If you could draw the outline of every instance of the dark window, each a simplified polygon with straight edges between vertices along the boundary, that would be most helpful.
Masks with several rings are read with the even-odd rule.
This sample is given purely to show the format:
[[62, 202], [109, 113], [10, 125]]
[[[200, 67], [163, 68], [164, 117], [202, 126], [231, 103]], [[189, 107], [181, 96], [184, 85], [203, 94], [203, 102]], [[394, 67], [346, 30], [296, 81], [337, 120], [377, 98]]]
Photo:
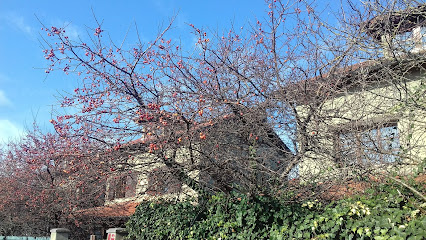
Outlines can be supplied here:
[[114, 199], [123, 198], [125, 197], [126, 189], [126, 176], [121, 176], [116, 179], [116, 183], [114, 191]]
[[130, 174], [132, 175], [128, 175], [126, 181], [126, 190], [125, 197], [132, 197], [136, 196], [136, 189], [138, 181], [138, 175], [136, 174]]
[[338, 143], [336, 144], [338, 152], [337, 156], [346, 163], [351, 164], [373, 164], [392, 163], [396, 162], [400, 150], [399, 133], [396, 123], [390, 123], [384, 125], [361, 129], [354, 132], [340, 132], [338, 135]]
[[148, 185], [147, 194], [152, 195], [159, 195], [177, 193], [181, 191], [181, 183], [170, 171], [167, 167], [162, 167], [164, 168], [159, 168], [155, 169], [148, 174]]
[[136, 196], [136, 191], [138, 176], [137, 174], [130, 174], [128, 175], [119, 176], [115, 176], [109, 179], [108, 182], [109, 185], [108, 198], [110, 200], [122, 198], [132, 197]]

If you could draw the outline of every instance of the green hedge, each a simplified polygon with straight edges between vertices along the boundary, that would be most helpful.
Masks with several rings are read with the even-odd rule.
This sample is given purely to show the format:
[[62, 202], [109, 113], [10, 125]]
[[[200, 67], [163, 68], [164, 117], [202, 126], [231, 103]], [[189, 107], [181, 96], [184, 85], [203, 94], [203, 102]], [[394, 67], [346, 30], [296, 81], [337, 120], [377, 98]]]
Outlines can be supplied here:
[[408, 193], [391, 185], [383, 185], [365, 195], [342, 200], [325, 205], [318, 201], [288, 204], [283, 200], [265, 196], [249, 197], [245, 195], [236, 193], [229, 195], [218, 194], [201, 201], [197, 206], [192, 205], [189, 201], [173, 203], [163, 201], [157, 202], [144, 202], [139, 205], [136, 212], [130, 219], [127, 224], [130, 239], [277, 239], [411, 239], [424, 239], [426, 232], [425, 203], [416, 199]]

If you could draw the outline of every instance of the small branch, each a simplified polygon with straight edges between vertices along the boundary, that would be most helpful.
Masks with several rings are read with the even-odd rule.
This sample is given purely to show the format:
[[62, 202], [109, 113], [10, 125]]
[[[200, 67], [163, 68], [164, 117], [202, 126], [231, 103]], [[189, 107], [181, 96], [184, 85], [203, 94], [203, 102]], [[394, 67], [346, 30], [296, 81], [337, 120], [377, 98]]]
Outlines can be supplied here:
[[421, 193], [412, 187], [400, 180], [394, 177], [390, 176], [385, 176], [393, 180], [403, 186], [407, 188], [417, 196], [422, 199], [426, 202], [426, 197]]

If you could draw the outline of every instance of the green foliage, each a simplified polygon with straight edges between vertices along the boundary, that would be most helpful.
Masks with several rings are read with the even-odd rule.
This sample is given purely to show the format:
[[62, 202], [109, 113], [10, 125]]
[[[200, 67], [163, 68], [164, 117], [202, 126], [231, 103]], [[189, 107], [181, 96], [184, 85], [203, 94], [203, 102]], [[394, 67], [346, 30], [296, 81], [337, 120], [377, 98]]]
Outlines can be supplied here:
[[302, 203], [287, 203], [282, 200], [266, 196], [256, 196], [252, 197], [235, 193], [230, 195], [218, 194], [210, 197], [195, 206], [188, 202], [184, 202], [171, 204], [166, 202], [152, 203], [142, 203], [127, 224], [131, 239], [272, 239], [277, 240], [286, 239], [422, 239], [426, 234], [426, 219], [424, 210], [426, 204], [419, 202], [408, 192], [391, 185], [381, 185], [375, 189], [369, 190], [366, 195], [342, 200], [325, 205], [318, 201], [310, 201]]
[[290, 212], [292, 207], [291, 205], [286, 206], [276, 199], [264, 196], [249, 197], [245, 195], [235, 193], [229, 196], [219, 194], [211, 197], [206, 204], [205, 209], [205, 218], [198, 221], [191, 227], [190, 234], [186, 237], [189, 239], [268, 239], [270, 228], [275, 224], [281, 225], [283, 216], [289, 216], [288, 212]]
[[190, 201], [180, 202], [174, 202], [159, 200], [160, 201], [150, 202], [146, 201], [139, 204], [134, 215], [132, 215], [126, 225], [129, 235], [128, 234], [129, 239], [184, 239], [189, 233], [189, 228], [196, 219], [198, 207], [193, 206]]

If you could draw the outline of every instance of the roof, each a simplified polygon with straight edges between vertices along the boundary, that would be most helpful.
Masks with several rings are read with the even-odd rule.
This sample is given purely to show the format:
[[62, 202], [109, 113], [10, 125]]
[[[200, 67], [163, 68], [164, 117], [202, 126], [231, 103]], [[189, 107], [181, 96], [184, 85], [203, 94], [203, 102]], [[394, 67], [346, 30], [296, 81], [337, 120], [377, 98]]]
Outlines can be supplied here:
[[[226, 124], [227, 128], [229, 128], [229, 123], [232, 121], [237, 123], [241, 123], [247, 121], [240, 114], [234, 113], [224, 114], [224, 115], [213, 118], [203, 122], [192, 122], [192, 126], [189, 130], [185, 130], [181, 128], [177, 125], [178, 129], [172, 129], [166, 134], [160, 136], [148, 135], [138, 139], [129, 142], [119, 147], [122, 149], [129, 149], [136, 148], [138, 149], [142, 147], [148, 148], [152, 142], [153, 143], [168, 141], [177, 141], [179, 137], [184, 136], [189, 133], [195, 135], [201, 133], [205, 133], [209, 134], [209, 130], [221, 125], [222, 124]], [[288, 146], [279, 138], [278, 134], [274, 132], [274, 130], [266, 125], [264, 125], [268, 138], [276, 140], [274, 144], [289, 153], [291, 152]], [[259, 119], [255, 120], [262, 121], [266, 121], [266, 117], [259, 114], [260, 111], [258, 111], [250, 108], [250, 111], [257, 113], [256, 115]], [[261, 127], [258, 123], [256, 126]], [[200, 134], [200, 139], [203, 139]], [[181, 124], [183, 122], [176, 122]]]
[[406, 32], [412, 31], [413, 28], [417, 26], [426, 26], [426, 4], [415, 7], [411, 7], [400, 11], [396, 11], [385, 13], [375, 17], [368, 21], [360, 25], [367, 34], [377, 41], [381, 41], [381, 36], [385, 34], [400, 34]]
[[370, 60], [343, 67], [336, 67], [331, 69], [326, 73], [315, 76], [310, 78], [290, 83], [279, 90], [275, 93], [275, 97], [279, 99], [283, 96], [289, 95], [294, 97], [295, 103], [299, 105], [304, 105], [319, 99], [325, 98], [331, 94], [343, 89], [347, 89], [353, 87], [357, 82], [353, 80], [358, 77], [359, 74], [365, 74], [365, 72], [371, 72], [376, 70], [381, 65], [378, 61]]
[[422, 54], [413, 54], [404, 56], [397, 59], [389, 58], [379, 58], [375, 60], [370, 60], [340, 68], [338, 67], [332, 69], [327, 73], [289, 84], [276, 92], [274, 97], [279, 98], [288, 94], [294, 96], [295, 104], [300, 105], [306, 105], [310, 103], [316, 103], [341, 92], [346, 91], [350, 91], [360, 86], [368, 86], [372, 84], [389, 84], [392, 77], [388, 74], [393, 74], [397, 73], [402, 75], [415, 71], [421, 71], [426, 68], [426, 57]]
[[127, 201], [129, 202], [118, 203], [102, 206], [91, 208], [81, 210], [77, 211], [77, 214], [85, 216], [101, 217], [103, 218], [110, 217], [128, 217], [135, 213], [136, 208], [139, 204], [139, 202], [133, 201]]

